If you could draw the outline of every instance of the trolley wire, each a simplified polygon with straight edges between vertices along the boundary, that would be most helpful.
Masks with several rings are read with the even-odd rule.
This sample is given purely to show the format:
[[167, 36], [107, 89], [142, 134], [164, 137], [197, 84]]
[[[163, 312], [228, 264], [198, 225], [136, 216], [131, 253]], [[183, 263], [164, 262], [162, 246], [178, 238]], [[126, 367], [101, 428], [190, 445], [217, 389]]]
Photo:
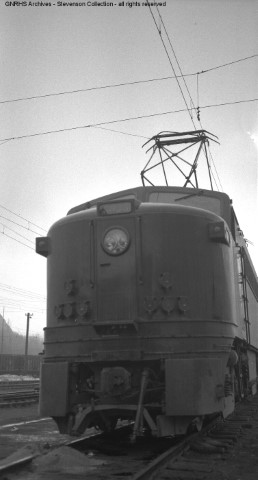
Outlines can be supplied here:
[[33, 310], [33, 312], [43, 313], [46, 309], [45, 303], [46, 301], [46, 296], [44, 295], [16, 287], [1, 283], [0, 284], [0, 302], [5, 308], [7, 307], [9, 313], [11, 308], [15, 309], [15, 311], [21, 311], [29, 305]]
[[176, 54], [171, 41], [165, 25], [162, 17], [159, 10], [158, 6], [156, 6], [157, 11], [162, 25], [166, 34], [169, 44], [175, 58], [178, 68], [180, 72], [180, 76], [177, 77], [183, 78], [182, 79], [183, 81], [188, 94], [190, 99], [190, 105], [196, 109], [190, 92], [183, 73], [181, 68]]
[[[199, 73], [197, 73], [197, 108], [196, 108], [189, 89], [181, 68], [177, 57], [171, 41], [162, 17], [158, 8], [158, 6], [155, 7], [157, 11], [162, 25], [166, 34], [169, 44], [174, 56], [180, 73], [190, 100], [190, 104], [194, 109], [197, 115], [197, 119], [202, 129], [203, 127], [200, 118], [199, 95], [199, 83], [198, 81]], [[207, 150], [203, 147], [207, 160], [208, 164], [208, 168], [218, 191], [219, 190], [218, 186], [217, 181], [210, 166], [210, 163], [207, 152], [208, 151], [210, 155], [218, 181], [220, 184], [222, 191], [223, 191], [222, 185], [214, 162], [212, 156], [209, 144]], [[194, 122], [193, 123], [196, 130]]]
[[257, 57], [258, 57], [258, 54], [254, 54], [240, 59], [229, 62], [227, 62], [227, 63], [212, 67], [208, 69], [203, 70], [199, 72], [196, 73], [200, 74], [203, 74], [208, 73], [215, 70], [223, 68], [227, 66], [228, 66], [244, 61]]
[[[3, 229], [0, 233], [13, 240], [31, 249], [35, 252], [35, 247], [32, 247], [6, 232], [6, 228], [8, 230], [17, 236], [28, 242], [33, 245], [35, 245], [35, 239], [34, 237], [34, 241], [18, 232], [17, 229], [15, 230], [5, 223], [1, 222], [0, 221], [0, 225], [1, 225]], [[8, 209], [7, 208], [0, 205], [1, 209], [2, 208], [21, 219], [22, 219], [28, 223], [28, 226], [23, 225], [7, 217], [0, 214], [0, 219], [2, 219], [15, 225], [22, 229], [24, 229], [30, 233], [35, 235], [35, 234], [40, 236], [43, 233], [39, 233], [34, 230], [30, 228], [30, 224], [35, 225], [31, 222], [23, 217]], [[40, 227], [36, 225], [37, 228], [41, 229], [45, 231], [45, 230]]]
[[[17, 136], [10, 137], [6, 139], [0, 139], [0, 143], [2, 141], [21, 140], [19, 139], [29, 138], [51, 134], [77, 130], [82, 129], [91, 128], [95, 128], [100, 126], [131, 121], [160, 116], [185, 112], [189, 109], [180, 109], [171, 111], [142, 115], [120, 119], [113, 120], [91, 124], [84, 125], [80, 126], [70, 127], [42, 132]], [[258, 98], [254, 98], [252, 99], [242, 100], [230, 102], [224, 102], [219, 104], [215, 104], [205, 105], [200, 107], [201, 109], [205, 109], [218, 107], [239, 104], [253, 102], [258, 101]], [[191, 110], [195, 110], [192, 107]]]
[[252, 59], [258, 56], [258, 54], [254, 54], [234, 61], [212, 67], [207, 69], [192, 73], [186, 73], [182, 75], [168, 76], [162, 77], [143, 80], [139, 80], [128, 82], [124, 82], [118, 83], [79, 89], [44, 94], [5, 100], [0, 101], [0, 104], [4, 104], [18, 102], [40, 99], [51, 97], [59, 96], [68, 95], [105, 89], [122, 87], [127, 86], [141, 84], [149, 83], [168, 80], [177, 78], [194, 76], [204, 74], [222, 68], [241, 62]]
[[21, 244], [34, 251], [36, 250], [32, 247], [31, 247], [23, 242], [20, 241], [13, 237], [9, 235], [5, 232], [0, 232], [3, 236], [4, 235], [9, 238], [19, 243], [20, 244]]
[[[191, 110], [189, 107], [187, 102], [183, 91], [175, 71], [173, 64], [166, 46], [161, 33], [161, 29], [159, 29], [158, 25], [155, 18], [151, 8], [150, 4], [148, 3], [149, 10], [153, 19], [155, 25], [158, 32], [165, 51], [169, 62], [171, 67], [174, 74], [184, 102], [187, 110], [191, 119], [193, 125], [195, 129], [196, 129]], [[163, 25], [163, 20], [162, 23]]]
[[[39, 235], [39, 233], [31, 229], [29, 226], [27, 227], [23, 225], [22, 225], [19, 223], [12, 220], [7, 217], [3, 216], [0, 213], [0, 218], [12, 223], [17, 226], [26, 230], [37, 235]], [[9, 228], [8, 226], [7, 228]]]
[[18, 295], [39, 301], [45, 301], [46, 299], [47, 298], [43, 295], [29, 290], [23, 289], [6, 284], [2, 283], [0, 283], [0, 290], [4, 291], [7, 293]]
[[0, 224], [3, 228], [4, 229], [2, 233], [5, 233], [5, 229], [9, 230], [25, 240], [32, 244], [34, 244], [34, 242], [23, 235], [14, 230], [7, 225], [1, 222], [0, 223]]
[[[41, 230], [45, 232], [47, 230], [37, 225], [24, 217], [23, 217], [19, 214], [16, 213], [2, 205], [0, 205], [0, 208], [5, 209], [3, 210], [7, 211], [12, 214], [27, 222], [28, 222], [28, 224], [32, 225]], [[16, 223], [14, 221], [10, 220], [8, 220], [12, 222], [12, 223]], [[33, 231], [33, 233], [39, 234], [38, 233]], [[2, 217], [0, 214], [0, 218], [1, 217], [3, 218], [5, 217]], [[22, 227], [25, 228], [27, 227]]]
[[99, 126], [93, 126], [92, 128], [102, 129], [103, 130], [110, 131], [115, 133], [122, 134], [127, 136], [131, 136], [135, 137], [142, 138], [149, 140], [150, 138], [146, 136], [124, 132], [112, 129]]

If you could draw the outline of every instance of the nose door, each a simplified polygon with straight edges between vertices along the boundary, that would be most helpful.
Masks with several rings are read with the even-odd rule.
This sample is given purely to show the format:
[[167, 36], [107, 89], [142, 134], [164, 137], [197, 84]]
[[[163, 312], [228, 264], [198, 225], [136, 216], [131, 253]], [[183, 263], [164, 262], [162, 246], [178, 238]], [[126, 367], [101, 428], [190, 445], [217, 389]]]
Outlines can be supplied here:
[[136, 262], [135, 239], [135, 221], [134, 217], [121, 219], [112, 217], [113, 218], [99, 218], [97, 221], [97, 246], [96, 269], [97, 305], [97, 323], [117, 324], [132, 323], [136, 317]]

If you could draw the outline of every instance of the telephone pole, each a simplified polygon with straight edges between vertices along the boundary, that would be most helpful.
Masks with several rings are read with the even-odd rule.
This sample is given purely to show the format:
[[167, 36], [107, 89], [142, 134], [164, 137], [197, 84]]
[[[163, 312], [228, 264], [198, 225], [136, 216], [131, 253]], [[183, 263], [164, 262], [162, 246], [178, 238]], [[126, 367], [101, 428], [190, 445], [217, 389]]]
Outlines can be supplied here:
[[26, 332], [25, 349], [25, 356], [29, 355], [28, 354], [28, 346], [29, 330], [29, 326], [30, 318], [34, 315], [31, 313], [26, 313], [25, 315], [27, 318], [27, 325]]
[[4, 342], [4, 325], [5, 319], [4, 321], [5, 311], [5, 307], [3, 307], [2, 323], [1, 341], [1, 354], [3, 354]]

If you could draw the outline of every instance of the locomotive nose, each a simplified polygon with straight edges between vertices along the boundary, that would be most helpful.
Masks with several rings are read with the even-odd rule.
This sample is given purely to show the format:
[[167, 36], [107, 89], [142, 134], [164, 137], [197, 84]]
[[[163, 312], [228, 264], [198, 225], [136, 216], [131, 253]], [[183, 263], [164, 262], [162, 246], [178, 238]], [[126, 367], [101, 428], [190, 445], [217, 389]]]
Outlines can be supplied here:
[[125, 325], [132, 324], [136, 317], [136, 257], [135, 234], [135, 218], [131, 216], [117, 217], [106, 215], [98, 218], [96, 224], [96, 283], [97, 299], [96, 303], [98, 311], [96, 321], [99, 324], [106, 325], [110, 329], [120, 325]]

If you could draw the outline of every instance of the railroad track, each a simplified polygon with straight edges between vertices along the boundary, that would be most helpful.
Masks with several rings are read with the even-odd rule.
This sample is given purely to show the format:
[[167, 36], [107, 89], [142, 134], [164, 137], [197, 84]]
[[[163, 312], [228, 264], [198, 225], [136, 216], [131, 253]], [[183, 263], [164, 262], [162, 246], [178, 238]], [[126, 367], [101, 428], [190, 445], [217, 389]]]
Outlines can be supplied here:
[[[227, 457], [234, 448], [238, 440], [245, 436], [246, 429], [248, 430], [253, 427], [252, 420], [253, 416], [258, 413], [258, 399], [257, 395], [250, 405], [244, 406], [240, 404], [235, 413], [225, 420], [220, 419], [211, 423], [199, 433], [188, 437], [177, 445], [160, 456], [141, 471], [135, 474], [131, 480], [184, 480], [188, 479], [195, 480], [217, 480], [221, 478], [229, 478], [223, 474], [223, 464], [227, 459]], [[244, 476], [240, 478], [250, 478]]]
[[23, 406], [38, 402], [39, 398], [39, 393], [34, 391], [18, 391], [20, 392], [16, 392], [0, 393], [0, 408], [9, 408], [19, 406]]
[[39, 381], [15, 381], [13, 382], [0, 382], [0, 408], [9, 408], [15, 406], [21, 406], [28, 405], [39, 401]]
[[[52, 480], [51, 471], [55, 477], [58, 471], [52, 472], [51, 468], [59, 468], [58, 474], [67, 473], [73, 478], [73, 467], [76, 471], [78, 480], [83, 479], [90, 471], [90, 478], [98, 480], [102, 478], [119, 480], [125, 478], [133, 480], [184, 480], [188, 479], [203, 480], [216, 480], [229, 477], [219, 475], [220, 470], [224, 468], [238, 442], [246, 443], [246, 432], [250, 432], [252, 427], [256, 425], [258, 432], [258, 399], [256, 395], [250, 403], [246, 402], [239, 406], [235, 414], [231, 416], [225, 421], [221, 419], [216, 419], [203, 430], [173, 444], [164, 443], [161, 448], [162, 438], [151, 443], [148, 439], [143, 439], [135, 445], [131, 445], [125, 437], [116, 432], [116, 442], [113, 437], [100, 434], [71, 440], [60, 447], [41, 456], [38, 451], [19, 459], [15, 458], [12, 462], [5, 461], [5, 465], [0, 466], [0, 473], [9, 471], [10, 468], [18, 468], [26, 463], [31, 462], [30, 470], [36, 478]], [[26, 478], [26, 470], [21, 471], [18, 478], [22, 480]], [[70, 454], [72, 447], [84, 452], [84, 453], [77, 452]], [[163, 451], [157, 453], [157, 446]], [[76, 467], [72, 462], [76, 457]], [[8, 479], [12, 480], [12, 476], [8, 475]], [[149, 456], [153, 457], [150, 462]], [[237, 476], [233, 478], [241, 478]]]
[[39, 380], [18, 380], [16, 381], [1, 381], [0, 384], [0, 394], [1, 392], [12, 391], [17, 391], [26, 389], [27, 390], [36, 389], [34, 390], [39, 390]]
[[[143, 439], [136, 444], [131, 444], [129, 438], [133, 430], [128, 427], [122, 427], [116, 431], [114, 435], [108, 435], [101, 433], [89, 435], [82, 438], [72, 440], [67, 442], [62, 446], [46, 454], [45, 464], [50, 464], [50, 471], [54, 455], [55, 461], [61, 467], [58, 473], [62, 473], [62, 464], [66, 459], [70, 457], [72, 462], [73, 454], [69, 454], [67, 448], [71, 447], [79, 451], [88, 452], [88, 455], [94, 452], [92, 459], [99, 462], [96, 474], [92, 473], [92, 462], [90, 457], [88, 469], [91, 473], [90, 478], [98, 480], [101, 478], [108, 480], [112, 478], [127, 478], [135, 480], [150, 480], [154, 475], [156, 480], [160, 480], [164, 478], [172, 478], [169, 471], [169, 477], [164, 475], [163, 470], [166, 469], [189, 449], [189, 442], [196, 441], [200, 434], [194, 434], [186, 439], [179, 441], [169, 441], [162, 439], [151, 440]], [[11, 459], [1, 466], [0, 461], [0, 474], [8, 472], [14, 469], [17, 475], [17, 469], [21, 468], [28, 463], [35, 464], [39, 469], [44, 461], [38, 452], [35, 452], [30, 455], [24, 455], [20, 458]], [[47, 472], [46, 478], [44, 472], [40, 471], [40, 478], [51, 480], [51, 472]], [[147, 457], [155, 455], [155, 460], [149, 462]], [[19, 478], [26, 478], [26, 472], [24, 477], [19, 472]], [[65, 464], [66, 473], [70, 466]], [[171, 442], [175, 443], [171, 448]], [[79, 465], [81, 459], [78, 457]], [[108, 456], [109, 461], [105, 460]]]
[[[115, 431], [113, 435], [102, 433], [96, 433], [65, 442], [63, 446], [67, 450], [63, 450], [60, 447], [47, 454], [47, 458], [46, 463], [51, 463], [53, 455], [60, 456], [60, 468], [62, 468], [62, 456], [69, 457], [68, 447], [81, 451], [90, 453], [94, 452], [93, 463], [95, 458], [99, 463], [95, 478], [93, 472], [89, 478], [98, 480], [103, 477], [108, 480], [114, 476], [119, 479], [125, 477], [136, 480], [150, 480], [151, 476], [161, 469], [163, 466], [177, 458], [186, 450], [190, 442], [199, 437], [199, 434], [194, 434], [187, 438], [181, 441], [158, 439], [154, 440], [144, 439], [135, 444], [130, 443], [131, 426], [123, 426]], [[14, 468], [21, 468], [27, 463], [33, 463], [40, 466], [42, 461], [38, 452], [34, 452], [30, 455], [25, 455], [18, 459], [16, 458], [8, 462], [0, 468], [0, 474]], [[155, 456], [154, 462], [149, 462], [147, 457]], [[93, 468], [89, 460], [89, 471]], [[40, 478], [45, 478], [41, 471]], [[48, 473], [49, 477], [45, 477], [51, 480], [51, 474]], [[109, 469], [109, 464], [112, 465], [110, 473]], [[100, 464], [103, 458], [105, 459], [104, 463]], [[23, 479], [22, 473], [19, 478]], [[105, 460], [108, 456], [109, 462]]]

